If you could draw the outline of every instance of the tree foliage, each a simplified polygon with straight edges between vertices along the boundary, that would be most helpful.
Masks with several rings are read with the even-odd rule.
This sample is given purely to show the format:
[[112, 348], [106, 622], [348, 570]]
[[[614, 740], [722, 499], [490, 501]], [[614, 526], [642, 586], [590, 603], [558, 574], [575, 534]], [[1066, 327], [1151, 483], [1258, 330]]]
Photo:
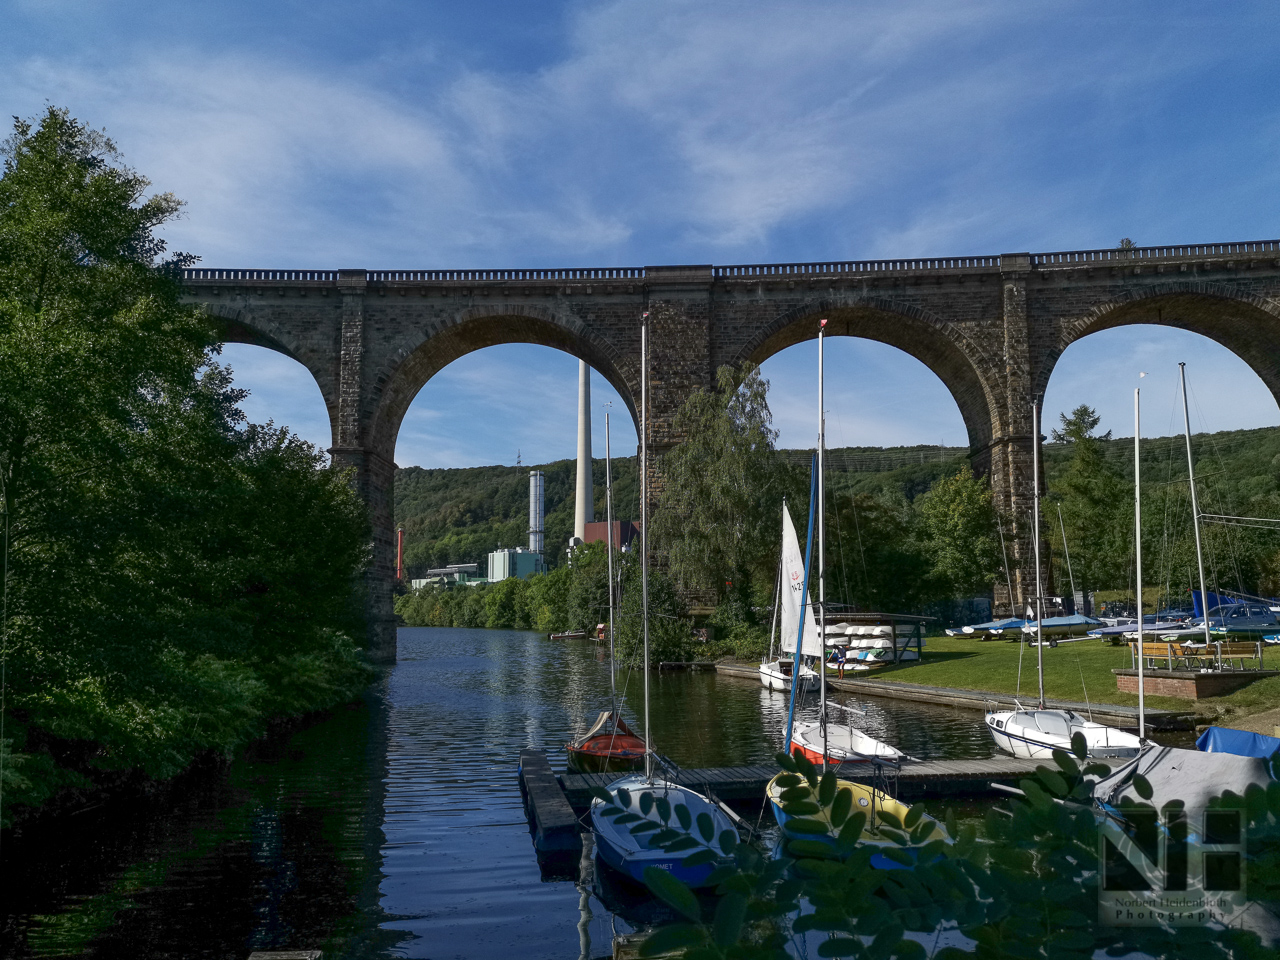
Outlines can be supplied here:
[[651, 543], [665, 558], [666, 568], [676, 586], [684, 591], [713, 593], [720, 600], [732, 592], [750, 598], [753, 584], [762, 583], [771, 591], [776, 560], [777, 526], [783, 488], [773, 447], [776, 436], [767, 402], [768, 383], [753, 364], [745, 364], [740, 368], [720, 367], [714, 390], [695, 390], [678, 412], [672, 427], [684, 440], [662, 458], [660, 466], [664, 484], [654, 517]]
[[228, 373], [212, 361], [213, 329], [197, 310], [181, 305], [176, 269], [190, 258], [169, 256], [154, 230], [177, 213], [180, 204], [169, 194], [148, 195], [148, 181], [122, 164], [111, 141], [52, 108], [37, 123], [16, 122], [0, 180], [0, 482], [8, 528], [7, 727], [26, 785], [5, 791], [5, 818], [15, 801], [36, 804], [62, 784], [88, 782], [106, 770], [171, 776], [203, 750], [229, 750], [259, 732], [266, 718], [321, 708], [356, 692], [366, 679], [356, 638], [361, 635], [356, 590], [367, 538], [363, 508], [343, 477], [323, 468], [323, 454], [281, 429], [246, 424]]

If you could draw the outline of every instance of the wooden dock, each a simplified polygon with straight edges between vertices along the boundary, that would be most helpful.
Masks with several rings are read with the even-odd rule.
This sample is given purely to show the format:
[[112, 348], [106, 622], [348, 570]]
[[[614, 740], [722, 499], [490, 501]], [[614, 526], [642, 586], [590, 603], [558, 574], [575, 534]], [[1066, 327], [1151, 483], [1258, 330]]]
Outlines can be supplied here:
[[539, 854], [565, 855], [578, 853], [581, 849], [580, 822], [551, 768], [544, 751], [528, 749], [521, 751], [519, 780], [529, 818], [533, 827], [535, 848]]
[[[994, 757], [985, 759], [906, 761], [897, 769], [884, 767], [878, 777], [887, 782], [893, 795], [904, 801], [949, 797], [980, 796], [997, 793], [992, 784], [1015, 785], [1022, 779], [1032, 776], [1039, 766], [1053, 766], [1051, 761], [1022, 759], [1010, 757]], [[738, 767], [683, 770], [672, 781], [711, 795], [720, 800], [763, 802], [766, 784], [780, 771], [775, 764]], [[577, 811], [585, 810], [590, 804], [592, 787], [604, 787], [625, 774], [580, 774], [566, 773], [558, 777], [569, 804]], [[839, 777], [857, 782], [872, 783], [878, 776], [870, 764], [845, 764], [839, 771]], [[1124, 761], [1104, 760], [1108, 765], [1117, 766]]]

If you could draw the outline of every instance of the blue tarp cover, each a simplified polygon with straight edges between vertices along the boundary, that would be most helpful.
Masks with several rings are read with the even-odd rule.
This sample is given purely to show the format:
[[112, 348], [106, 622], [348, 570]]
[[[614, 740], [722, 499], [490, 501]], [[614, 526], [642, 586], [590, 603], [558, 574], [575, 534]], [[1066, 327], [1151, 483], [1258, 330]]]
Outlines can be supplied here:
[[1233, 729], [1210, 726], [1198, 738], [1196, 744], [1200, 751], [1214, 753], [1227, 753], [1245, 757], [1270, 758], [1280, 749], [1280, 738]]

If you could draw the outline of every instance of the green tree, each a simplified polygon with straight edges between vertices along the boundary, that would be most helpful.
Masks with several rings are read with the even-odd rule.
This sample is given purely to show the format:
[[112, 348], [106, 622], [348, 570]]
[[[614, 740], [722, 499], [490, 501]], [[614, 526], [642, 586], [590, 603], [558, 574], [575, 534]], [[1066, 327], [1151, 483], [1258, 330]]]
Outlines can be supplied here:
[[[1068, 467], [1050, 489], [1050, 495], [1060, 503], [1071, 559], [1071, 571], [1078, 589], [1089, 590], [1127, 585], [1128, 559], [1132, 553], [1132, 483], [1127, 483], [1116, 468], [1105, 459], [1102, 443], [1110, 439], [1112, 433], [1095, 434], [1101, 419], [1092, 408], [1082, 404], [1069, 415], [1060, 415], [1061, 427], [1052, 432], [1054, 441], [1069, 444], [1073, 453]], [[1056, 556], [1065, 559], [1059, 524], [1047, 512], [1043, 519]], [[1059, 588], [1068, 583], [1065, 563], [1058, 571]]]
[[679, 590], [712, 593], [719, 599], [734, 591], [749, 605], [754, 581], [763, 581], [771, 591], [776, 560], [778, 509], [781, 501], [780, 476], [772, 447], [776, 436], [767, 402], [768, 383], [753, 364], [744, 364], [741, 368], [720, 367], [714, 390], [695, 390], [675, 416], [673, 427], [685, 439], [661, 459], [664, 486], [653, 520], [652, 546], [666, 557], [667, 572]]
[[998, 540], [997, 520], [987, 479], [978, 480], [967, 465], [954, 475], [940, 480], [916, 501], [927, 555], [931, 564], [931, 574], [937, 587], [946, 598], [957, 599], [985, 594], [1001, 573], [1002, 557]]
[[359, 656], [358, 576], [366, 556], [367, 527], [362, 506], [342, 476], [322, 468], [323, 454], [282, 430], [247, 425], [236, 404], [242, 397], [207, 349], [215, 334], [200, 313], [181, 304], [176, 270], [188, 257], [163, 258], [164, 244], [152, 232], [179, 209], [173, 196], [147, 194], [148, 182], [121, 164], [111, 141], [52, 108], [38, 124], [16, 121], [0, 178], [0, 485], [9, 532], [6, 735], [26, 757], [21, 768], [27, 787], [4, 800], [36, 804], [63, 783], [88, 783], [101, 771], [137, 770], [152, 776], [173, 775], [203, 750], [229, 750], [256, 734], [267, 717], [317, 709], [354, 694], [368, 678]]

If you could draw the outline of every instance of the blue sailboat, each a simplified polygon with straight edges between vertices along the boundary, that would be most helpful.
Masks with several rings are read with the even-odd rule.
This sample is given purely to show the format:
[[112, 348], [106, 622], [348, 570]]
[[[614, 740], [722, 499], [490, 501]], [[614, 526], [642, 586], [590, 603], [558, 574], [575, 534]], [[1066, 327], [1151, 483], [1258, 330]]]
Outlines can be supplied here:
[[651, 739], [649, 677], [647, 470], [647, 413], [648, 387], [647, 312], [641, 328], [641, 399], [640, 436], [641, 529], [640, 534], [643, 642], [645, 773], [633, 774], [614, 781], [597, 795], [588, 812], [599, 859], [634, 880], [644, 884], [646, 868], [660, 868], [691, 887], [704, 886], [715, 868], [726, 861], [737, 838], [736, 828], [721, 806], [702, 794], [654, 774], [654, 757]]

